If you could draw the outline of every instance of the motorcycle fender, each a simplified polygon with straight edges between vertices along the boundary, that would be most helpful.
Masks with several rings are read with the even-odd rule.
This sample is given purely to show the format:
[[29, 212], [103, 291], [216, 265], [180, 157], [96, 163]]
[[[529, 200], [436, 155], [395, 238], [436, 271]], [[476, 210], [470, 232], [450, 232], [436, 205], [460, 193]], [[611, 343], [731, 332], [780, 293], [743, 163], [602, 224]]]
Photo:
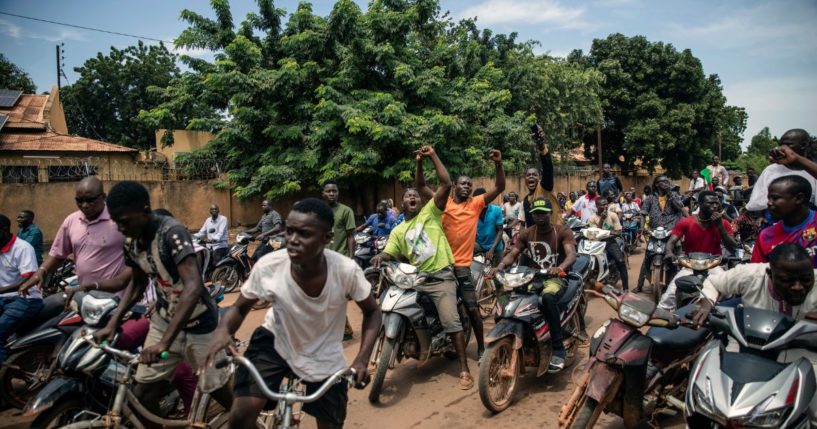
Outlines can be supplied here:
[[77, 378], [57, 377], [51, 381], [32, 398], [23, 410], [23, 416], [34, 416], [50, 408], [59, 401], [66, 400], [70, 397], [75, 397], [84, 394], [85, 390], [82, 383]]
[[216, 268], [227, 266], [235, 265], [238, 263], [237, 262], [233, 257], [228, 254], [228, 255], [223, 258], [216, 264]]
[[586, 395], [598, 402], [602, 402], [607, 394], [609, 389], [616, 383], [621, 376], [620, 372], [605, 364], [598, 362], [592, 369], [586, 390]]
[[597, 348], [594, 354], [597, 360], [608, 363], [608, 359], [616, 359], [618, 352], [627, 342], [632, 336], [638, 332], [636, 329], [616, 319], [611, 319], [603, 334], [603, 338], [600, 345]]
[[384, 315], [383, 325], [386, 337], [390, 339], [396, 339], [400, 334], [403, 322], [402, 316], [396, 313], [389, 313]]
[[646, 364], [651, 354], [651, 350], [653, 346], [653, 341], [648, 337], [640, 334], [632, 336], [630, 340], [616, 353], [616, 359], [626, 367], [643, 367], [646, 371]]
[[655, 267], [661, 267], [663, 264], [663, 253], [661, 254], [657, 254], [653, 256], [652, 261], [652, 265]]
[[506, 337], [513, 336], [513, 346], [515, 350], [522, 348], [524, 335], [524, 325], [520, 322], [508, 319], [501, 319], [488, 334], [485, 340], [486, 344], [492, 344]]
[[63, 342], [67, 338], [69, 334], [59, 329], [53, 327], [44, 330], [38, 331], [13, 341], [7, 347], [9, 352], [12, 353], [28, 347], [39, 345], [57, 345]]

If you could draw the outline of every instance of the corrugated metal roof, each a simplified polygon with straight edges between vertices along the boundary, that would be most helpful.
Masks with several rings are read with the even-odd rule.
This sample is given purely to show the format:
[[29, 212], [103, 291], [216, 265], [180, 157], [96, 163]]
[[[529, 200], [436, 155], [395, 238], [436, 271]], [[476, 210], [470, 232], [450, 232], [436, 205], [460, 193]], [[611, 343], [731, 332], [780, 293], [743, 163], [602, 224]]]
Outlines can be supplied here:
[[0, 107], [0, 114], [8, 115], [9, 119], [5, 126], [6, 129], [46, 129], [46, 124], [43, 115], [43, 111], [48, 99], [48, 95], [22, 94], [16, 103], [11, 107]]
[[51, 132], [31, 134], [14, 134], [5, 132], [0, 134], [0, 151], [39, 151], [62, 152], [106, 152], [137, 153], [136, 149], [77, 136], [69, 136], [59, 135]]

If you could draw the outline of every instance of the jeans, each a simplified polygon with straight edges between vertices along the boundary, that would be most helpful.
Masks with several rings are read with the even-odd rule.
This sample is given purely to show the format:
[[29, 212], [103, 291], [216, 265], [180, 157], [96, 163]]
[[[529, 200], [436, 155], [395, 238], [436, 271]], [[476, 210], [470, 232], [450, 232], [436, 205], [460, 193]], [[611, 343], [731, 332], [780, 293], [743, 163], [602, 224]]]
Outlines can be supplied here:
[[540, 295], [541, 299], [541, 307], [548, 324], [548, 328], [550, 332], [552, 349], [556, 350], [560, 349], [564, 349], [560, 317], [560, 311], [558, 305], [559, 300], [563, 297], [566, 291], [565, 282], [559, 279], [549, 279], [544, 284], [544, 288]]
[[42, 299], [32, 299], [15, 296], [9, 297], [0, 297], [0, 362], [4, 362], [7, 357], [7, 351], [5, 346], [8, 339], [24, 322], [34, 317], [42, 309], [43, 305]]
[[615, 264], [619, 272], [622, 284], [622, 287], [625, 291], [629, 289], [629, 285], [628, 272], [625, 259], [625, 255], [622, 251], [618, 240], [612, 240], [606, 243], [606, 252], [609, 260], [610, 260]]

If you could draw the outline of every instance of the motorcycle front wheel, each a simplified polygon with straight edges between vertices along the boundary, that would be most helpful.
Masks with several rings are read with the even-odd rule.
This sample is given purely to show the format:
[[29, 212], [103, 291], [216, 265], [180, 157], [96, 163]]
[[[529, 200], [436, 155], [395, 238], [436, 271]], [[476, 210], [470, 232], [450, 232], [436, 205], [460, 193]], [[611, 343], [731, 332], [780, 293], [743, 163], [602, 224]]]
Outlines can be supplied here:
[[[60, 428], [69, 424], [75, 423], [83, 420], [75, 418], [87, 408], [81, 400], [69, 400], [55, 405], [37, 416], [30, 426], [31, 429], [43, 429]], [[93, 418], [89, 413], [88, 418], [89, 420]]]
[[43, 378], [48, 372], [52, 362], [52, 356], [55, 346], [47, 345], [31, 346], [21, 352], [10, 355], [0, 370], [0, 384], [1, 388], [0, 395], [5, 403], [21, 410], [27, 403], [48, 381]]
[[485, 279], [484, 275], [481, 275], [477, 281], [476, 290], [478, 308], [481, 316], [484, 319], [489, 317], [493, 314], [496, 301], [496, 290], [495, 285], [492, 281]]
[[378, 403], [387, 372], [395, 349], [396, 339], [386, 338], [385, 333], [381, 333], [381, 340], [382, 350], [380, 353], [380, 358], [377, 365], [377, 369], [372, 381], [368, 398], [371, 403]]
[[508, 408], [512, 401], [517, 385], [520, 363], [517, 359], [517, 364], [513, 366], [513, 356], [516, 352], [513, 347], [512, 338], [506, 337], [489, 345], [485, 350], [480, 367], [479, 380], [479, 390], [480, 398], [484, 406], [493, 413], [498, 413]]
[[241, 276], [235, 268], [234, 266], [227, 265], [216, 268], [211, 275], [211, 281], [214, 283], [221, 283], [225, 289], [225, 293], [233, 292], [241, 283]]

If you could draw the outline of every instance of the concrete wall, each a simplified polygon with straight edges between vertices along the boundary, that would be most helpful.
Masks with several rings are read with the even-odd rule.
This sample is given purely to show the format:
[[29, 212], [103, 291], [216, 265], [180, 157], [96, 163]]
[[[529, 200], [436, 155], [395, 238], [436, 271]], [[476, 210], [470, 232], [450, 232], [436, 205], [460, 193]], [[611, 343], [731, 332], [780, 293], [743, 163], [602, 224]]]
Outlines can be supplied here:
[[173, 162], [177, 153], [189, 153], [204, 146], [215, 138], [215, 135], [207, 131], [173, 130], [172, 133], [174, 142], [172, 146], [162, 147], [162, 138], [167, 130], [163, 129], [156, 130], [156, 150], [167, 158], [168, 161]]
[[62, 134], [69, 134], [64, 112], [60, 97], [59, 89], [55, 84], [51, 89], [47, 104], [44, 107], [43, 115], [45, 120], [49, 123], [51, 129], [57, 133]]
[[[165, 181], [161, 182], [144, 182], [151, 195], [151, 203], [154, 208], [165, 208], [172, 212], [178, 220], [192, 229], [198, 229], [208, 215], [209, 204], [219, 204], [222, 214], [228, 217], [231, 226], [247, 225], [254, 226], [261, 214], [261, 198], [238, 200], [227, 191], [214, 188], [211, 181]], [[52, 240], [63, 219], [77, 208], [73, 199], [75, 183], [39, 183], [35, 184], [0, 184], [0, 213], [14, 219], [20, 210], [27, 209], [34, 211], [36, 215], [35, 223], [41, 227], [48, 243]], [[399, 210], [405, 187], [398, 183], [364, 184], [363, 186], [341, 190], [341, 201], [354, 209], [359, 224], [365, 215], [373, 212], [377, 201], [392, 198]], [[583, 188], [590, 176], [564, 174], [556, 178], [555, 191], [567, 192]], [[304, 192], [271, 202], [274, 209], [286, 217], [292, 205], [300, 199], [311, 196], [319, 197], [318, 192]], [[645, 184], [651, 183], [652, 178], [643, 176], [621, 176], [624, 187], [635, 186], [640, 194]], [[510, 176], [507, 181], [506, 193], [513, 191], [523, 196], [527, 191], [524, 180], [519, 176]], [[475, 187], [490, 187], [494, 179], [488, 178], [475, 178]], [[116, 182], [105, 180], [104, 185], [107, 192]], [[688, 182], [685, 178], [681, 189], [686, 189]]]

